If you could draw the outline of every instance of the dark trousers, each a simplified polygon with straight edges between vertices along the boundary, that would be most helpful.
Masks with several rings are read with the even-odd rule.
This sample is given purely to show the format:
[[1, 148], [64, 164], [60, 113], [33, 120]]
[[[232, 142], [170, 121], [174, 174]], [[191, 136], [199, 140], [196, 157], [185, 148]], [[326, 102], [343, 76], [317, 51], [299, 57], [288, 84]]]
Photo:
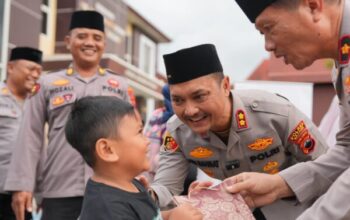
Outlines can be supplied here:
[[[0, 220], [16, 220], [16, 218], [11, 206], [12, 199], [12, 195], [10, 194], [0, 194]], [[31, 220], [31, 214], [27, 212], [25, 214], [25, 219], [27, 220]]]
[[80, 214], [82, 206], [83, 198], [84, 197], [67, 197], [65, 198], [44, 198], [42, 202], [43, 213], [42, 218], [41, 220], [77, 220]]

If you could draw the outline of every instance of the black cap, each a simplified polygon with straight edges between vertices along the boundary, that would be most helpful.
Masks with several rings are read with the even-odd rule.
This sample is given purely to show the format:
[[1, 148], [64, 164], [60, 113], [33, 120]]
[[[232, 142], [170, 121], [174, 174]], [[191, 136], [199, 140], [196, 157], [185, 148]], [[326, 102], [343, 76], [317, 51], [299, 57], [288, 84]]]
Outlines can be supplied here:
[[9, 61], [12, 61], [22, 59], [27, 60], [40, 64], [42, 63], [42, 51], [40, 51], [40, 50], [28, 47], [17, 47], [13, 49], [12, 49]]
[[252, 23], [255, 23], [255, 19], [259, 16], [262, 11], [276, 1], [277, 0], [259, 0], [255, 1], [249, 0], [236, 0], [236, 1], [240, 7]]
[[168, 81], [169, 84], [175, 84], [184, 82], [206, 75], [217, 72], [224, 72], [214, 45], [210, 44], [201, 45], [189, 48], [183, 49], [171, 54], [167, 54], [163, 56], [164, 61], [166, 69]]
[[104, 19], [102, 15], [99, 12], [95, 11], [75, 11], [72, 15], [69, 30], [71, 30], [75, 28], [83, 28], [96, 29], [101, 31], [104, 32]]

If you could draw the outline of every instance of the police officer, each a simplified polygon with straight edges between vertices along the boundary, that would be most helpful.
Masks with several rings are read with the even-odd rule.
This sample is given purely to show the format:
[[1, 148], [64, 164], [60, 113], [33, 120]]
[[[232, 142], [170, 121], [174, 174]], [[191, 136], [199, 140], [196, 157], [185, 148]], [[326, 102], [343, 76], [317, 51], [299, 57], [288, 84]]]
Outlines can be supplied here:
[[13, 206], [18, 220], [25, 209], [31, 209], [32, 193], [35, 187], [36, 169], [41, 153], [44, 149], [43, 143], [44, 125], [47, 121], [49, 127], [47, 153], [43, 170], [42, 191], [43, 220], [54, 219], [76, 220], [80, 213], [86, 181], [91, 176], [91, 171], [78, 153], [67, 143], [64, 133], [64, 127], [73, 102], [85, 96], [93, 96], [102, 95], [119, 97], [124, 100], [129, 100], [127, 93], [127, 84], [124, 78], [100, 67], [99, 63], [105, 48], [104, 19], [102, 15], [95, 11], [75, 11], [72, 16], [69, 34], [65, 37], [66, 44], [73, 57], [72, 64], [67, 68], [46, 75], [41, 78], [32, 90], [31, 98], [26, 102], [24, 115], [15, 149], [6, 183], [5, 190], [15, 191], [13, 198]]
[[254, 173], [247, 173], [230, 178], [234, 182], [240, 181], [227, 189], [233, 192], [245, 191], [247, 200], [251, 206], [259, 206], [268, 204], [277, 199], [294, 195], [301, 203], [318, 198], [311, 208], [304, 212], [298, 219], [330, 219], [334, 220], [341, 219], [350, 219], [350, 206], [348, 201], [350, 196], [350, 168], [350, 127], [350, 70], [349, 59], [350, 31], [350, 0], [309, 0], [305, 1], [291, 0], [261, 0], [257, 1], [235, 0], [250, 20], [265, 37], [265, 48], [269, 51], [274, 52], [276, 56], [283, 56], [286, 62], [291, 64], [296, 68], [301, 69], [311, 65], [313, 61], [322, 58], [332, 58], [335, 63], [332, 73], [332, 80], [339, 98], [340, 116], [340, 129], [336, 137], [336, 145], [331, 147], [326, 154], [314, 161], [295, 165], [283, 171], [278, 175], [265, 175]]
[[[282, 96], [262, 91], [252, 90], [230, 91], [230, 82], [228, 77], [223, 75], [223, 70], [214, 45], [205, 44], [181, 50], [171, 54], [164, 55], [164, 61], [166, 68], [172, 101], [173, 109], [176, 115], [169, 119], [163, 145], [163, 150], [160, 155], [160, 167], [156, 174], [154, 183], [151, 187], [156, 195], [161, 206], [165, 206], [171, 201], [172, 195], [178, 195], [182, 190], [183, 183], [190, 163], [195, 164], [208, 175], [222, 180], [226, 178], [245, 171], [253, 171], [274, 174], [298, 162], [315, 159], [327, 150], [327, 145], [314, 124], [290, 102]], [[268, 219], [280, 219], [288, 213], [283, 219], [295, 219], [297, 213], [300, 213], [303, 207], [297, 207], [291, 204], [281, 203], [262, 211]], [[257, 209], [255, 215], [260, 219], [265, 219]]]
[[[35, 84], [41, 73], [42, 52], [36, 49], [27, 47], [16, 47], [11, 52], [10, 58], [7, 67], [7, 77], [5, 83], [0, 83], [0, 220], [16, 220], [15, 215], [11, 207], [11, 195], [4, 191], [4, 187], [13, 147], [13, 143], [16, 139], [22, 113], [24, 100], [30, 93], [32, 88]], [[26, 219], [30, 219], [30, 214], [26, 212]]]

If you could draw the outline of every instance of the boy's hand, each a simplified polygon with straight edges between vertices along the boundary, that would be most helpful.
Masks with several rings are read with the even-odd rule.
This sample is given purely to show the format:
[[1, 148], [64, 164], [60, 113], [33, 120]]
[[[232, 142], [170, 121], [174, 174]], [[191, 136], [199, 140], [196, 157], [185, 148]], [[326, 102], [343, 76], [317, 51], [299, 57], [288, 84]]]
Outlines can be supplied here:
[[175, 208], [170, 211], [170, 215], [168, 219], [171, 220], [202, 220], [203, 216], [203, 215], [200, 211], [200, 210], [194, 207], [189, 204], [183, 204]]
[[213, 185], [213, 182], [209, 181], [205, 181], [201, 182], [197, 181], [195, 181], [191, 183], [188, 190], [189, 194], [202, 189], [205, 189]]
[[16, 216], [16, 219], [19, 220], [24, 220], [25, 218], [25, 210], [29, 212], [32, 212], [32, 202], [33, 196], [31, 192], [20, 191], [18, 192], [13, 193], [12, 198], [12, 208]]
[[149, 181], [148, 180], [145, 176], [141, 175], [139, 176], [137, 176], [136, 179], [140, 181], [143, 186], [147, 189], [148, 189], [150, 185], [149, 186]]

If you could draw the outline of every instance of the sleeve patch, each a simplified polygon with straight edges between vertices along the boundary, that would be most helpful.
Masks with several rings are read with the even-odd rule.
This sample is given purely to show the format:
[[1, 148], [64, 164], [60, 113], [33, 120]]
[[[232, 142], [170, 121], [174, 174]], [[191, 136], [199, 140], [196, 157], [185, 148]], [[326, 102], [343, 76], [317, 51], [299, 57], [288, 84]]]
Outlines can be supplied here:
[[164, 137], [163, 143], [164, 149], [165, 151], [170, 152], [175, 152], [179, 150], [179, 147], [175, 140], [170, 134], [171, 133], [167, 132]]
[[315, 141], [313, 137], [310, 134], [304, 122], [305, 121], [300, 121], [296, 127], [291, 133], [289, 136], [288, 140], [292, 143], [293, 143], [299, 146], [300, 150], [305, 154], [309, 154], [310, 153], [314, 150], [315, 146]]

